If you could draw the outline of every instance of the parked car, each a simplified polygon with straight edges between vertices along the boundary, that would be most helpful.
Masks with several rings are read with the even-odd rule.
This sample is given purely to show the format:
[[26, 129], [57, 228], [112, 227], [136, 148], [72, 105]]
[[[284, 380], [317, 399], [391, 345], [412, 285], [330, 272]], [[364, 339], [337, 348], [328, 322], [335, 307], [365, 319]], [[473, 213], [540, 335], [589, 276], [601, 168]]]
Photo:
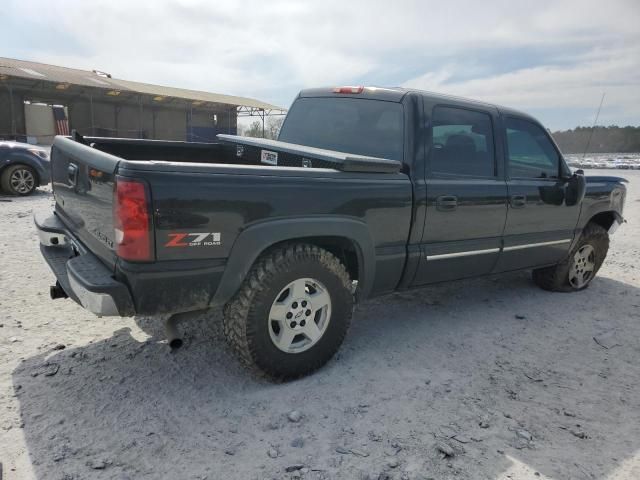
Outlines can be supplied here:
[[4, 192], [13, 195], [28, 195], [33, 193], [37, 187], [50, 183], [50, 165], [48, 152], [43, 148], [27, 144], [9, 141], [0, 141], [0, 186]]
[[626, 190], [623, 178], [606, 176], [584, 177], [582, 170], [572, 174], [547, 130], [531, 116], [508, 108], [430, 93], [394, 88], [341, 87], [301, 91], [288, 113], [277, 141], [220, 135], [218, 144], [206, 144], [118, 139], [56, 137], [51, 155], [55, 210], [50, 217], [36, 220], [42, 253], [58, 280], [51, 290], [52, 299], [67, 296], [97, 315], [171, 314], [167, 324], [170, 345], [180, 345], [175, 326], [182, 313], [224, 305], [224, 332], [241, 359], [274, 377], [289, 378], [306, 374], [325, 364], [338, 349], [346, 335], [355, 301], [443, 281], [532, 268], [534, 282], [548, 291], [574, 292], [588, 287], [608, 254], [609, 235], [621, 222]]

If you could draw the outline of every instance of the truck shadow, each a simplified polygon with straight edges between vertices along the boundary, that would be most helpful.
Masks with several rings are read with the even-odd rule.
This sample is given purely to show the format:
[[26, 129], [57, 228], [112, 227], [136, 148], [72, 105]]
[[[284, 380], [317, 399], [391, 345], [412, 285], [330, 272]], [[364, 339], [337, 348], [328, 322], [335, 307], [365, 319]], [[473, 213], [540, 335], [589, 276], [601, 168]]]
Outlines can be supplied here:
[[[247, 372], [222, 342], [218, 314], [193, 316], [183, 349], [173, 354], [162, 340], [161, 326], [144, 317], [135, 320], [151, 337], [146, 340], [136, 339], [128, 328], [115, 331], [112, 337], [76, 348], [44, 352], [26, 359], [13, 371], [13, 390], [19, 401], [24, 433], [36, 478], [272, 478], [289, 478], [284, 468], [300, 462], [316, 468], [304, 478], [359, 478], [364, 473], [377, 476], [387, 465], [391, 449], [400, 461], [399, 470], [437, 477], [456, 474], [457, 478], [500, 478], [516, 467], [551, 478], [605, 478], [640, 448], [639, 425], [640, 369], [638, 354], [640, 290], [635, 287], [603, 276], [588, 291], [570, 295], [553, 294], [535, 289], [523, 273], [494, 278], [457, 282], [394, 295], [366, 303], [355, 314], [352, 330], [337, 357], [313, 376], [279, 385]], [[445, 440], [455, 449], [455, 456], [446, 460], [434, 445]], [[334, 450], [340, 445], [370, 454], [343, 455]], [[300, 422], [289, 422], [286, 414], [295, 409], [303, 415]], [[277, 459], [266, 455], [271, 448], [278, 452]]]

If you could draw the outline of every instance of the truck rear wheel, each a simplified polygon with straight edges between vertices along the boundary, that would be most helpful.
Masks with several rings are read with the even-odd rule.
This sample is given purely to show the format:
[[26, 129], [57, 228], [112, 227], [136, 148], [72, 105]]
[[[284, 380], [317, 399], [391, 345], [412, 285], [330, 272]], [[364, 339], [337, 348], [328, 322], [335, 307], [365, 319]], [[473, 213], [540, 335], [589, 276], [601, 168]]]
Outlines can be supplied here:
[[602, 265], [607, 255], [609, 244], [608, 232], [601, 226], [590, 222], [584, 229], [580, 238], [565, 260], [554, 266], [537, 269], [532, 271], [532, 278], [537, 285], [546, 290], [554, 291], [569, 292], [582, 290], [588, 287]]
[[256, 366], [269, 376], [282, 379], [294, 378], [310, 373], [325, 364], [339, 348], [348, 330], [353, 308], [353, 296], [351, 292], [351, 281], [343, 264], [330, 252], [310, 244], [295, 244], [279, 248], [264, 255], [257, 260], [235, 297], [224, 308], [224, 332], [230, 344], [245, 363]]

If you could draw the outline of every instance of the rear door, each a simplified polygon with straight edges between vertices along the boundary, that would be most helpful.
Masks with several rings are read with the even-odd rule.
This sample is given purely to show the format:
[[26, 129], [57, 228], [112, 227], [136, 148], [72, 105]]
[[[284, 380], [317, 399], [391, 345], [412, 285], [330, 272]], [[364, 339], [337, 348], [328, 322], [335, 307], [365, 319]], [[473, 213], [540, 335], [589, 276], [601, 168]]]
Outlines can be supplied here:
[[422, 254], [414, 282], [417, 285], [490, 273], [499, 256], [507, 209], [506, 202], [507, 192], [501, 163], [496, 160], [502, 157], [502, 149], [494, 136], [497, 111], [490, 107], [469, 108], [465, 105], [447, 104], [432, 104], [425, 99], [425, 112], [431, 112], [428, 128], [427, 169], [425, 178], [427, 197], [426, 217], [421, 246]]
[[572, 242], [580, 210], [580, 205], [567, 205], [565, 199], [567, 183], [562, 179], [564, 166], [559, 152], [544, 128], [530, 119], [507, 114], [503, 119], [504, 124], [509, 206], [504, 235], [504, 248], [494, 272], [519, 269], [556, 263], [566, 255]]
[[113, 214], [112, 210], [115, 173], [120, 159], [114, 156], [74, 141], [68, 138], [57, 136], [54, 142], [51, 156], [52, 184], [56, 207], [56, 212], [72, 234], [90, 250], [110, 266], [115, 265]]

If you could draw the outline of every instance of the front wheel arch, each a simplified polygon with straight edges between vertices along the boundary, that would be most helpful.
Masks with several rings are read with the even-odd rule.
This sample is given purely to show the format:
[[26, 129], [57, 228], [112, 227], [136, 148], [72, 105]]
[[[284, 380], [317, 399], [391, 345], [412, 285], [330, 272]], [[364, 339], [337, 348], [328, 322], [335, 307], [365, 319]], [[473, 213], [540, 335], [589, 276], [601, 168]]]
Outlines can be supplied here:
[[616, 221], [621, 222], [623, 218], [617, 212], [613, 211], [603, 211], [592, 216], [587, 224], [591, 223], [599, 225], [603, 228], [608, 231], [611, 227]]
[[[591, 282], [598, 272], [606, 257], [609, 246], [609, 237], [606, 229], [602, 226], [596, 223], [591, 222], [586, 225], [580, 237], [575, 243], [564, 260], [557, 264], [552, 266], [534, 269], [532, 273], [532, 280], [540, 287], [546, 290], [560, 292], [570, 292], [582, 290], [588, 287]], [[576, 253], [586, 245], [593, 247], [596, 253], [593, 274], [587, 283], [576, 288], [571, 282], [569, 277]]]

